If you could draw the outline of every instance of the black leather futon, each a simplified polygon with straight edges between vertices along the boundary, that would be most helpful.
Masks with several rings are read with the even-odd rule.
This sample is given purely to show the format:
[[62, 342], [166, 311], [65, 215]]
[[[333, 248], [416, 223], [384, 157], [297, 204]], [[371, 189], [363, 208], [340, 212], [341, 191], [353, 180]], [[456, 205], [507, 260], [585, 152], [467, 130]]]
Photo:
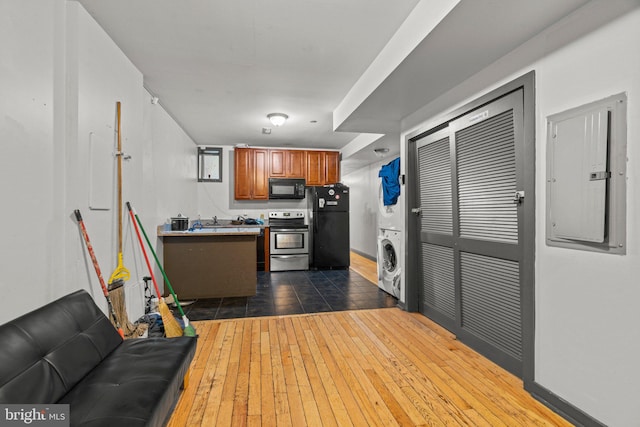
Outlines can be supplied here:
[[162, 426], [167, 422], [179, 395], [185, 377], [196, 350], [197, 337], [159, 338], [142, 338], [123, 341], [113, 326], [85, 290], [75, 292], [0, 326], [0, 403], [13, 404], [70, 404], [70, 425], [75, 426]]

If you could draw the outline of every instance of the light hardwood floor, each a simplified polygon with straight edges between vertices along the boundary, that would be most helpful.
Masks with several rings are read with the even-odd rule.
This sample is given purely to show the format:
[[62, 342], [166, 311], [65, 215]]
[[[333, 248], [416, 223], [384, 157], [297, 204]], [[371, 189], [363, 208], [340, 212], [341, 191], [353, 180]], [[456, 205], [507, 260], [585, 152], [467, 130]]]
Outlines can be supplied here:
[[350, 269], [361, 275], [363, 277], [377, 286], [378, 282], [377, 269], [377, 265], [376, 261], [369, 259], [354, 252], [350, 252]]
[[198, 348], [191, 369], [189, 385], [183, 392], [169, 423], [170, 427], [251, 425], [274, 426], [384, 426], [405, 425], [428, 426], [565, 426], [571, 425], [535, 400], [524, 390], [521, 381], [456, 340], [453, 335], [420, 314], [405, 312], [397, 308], [380, 309], [228, 320], [193, 322], [199, 335]]

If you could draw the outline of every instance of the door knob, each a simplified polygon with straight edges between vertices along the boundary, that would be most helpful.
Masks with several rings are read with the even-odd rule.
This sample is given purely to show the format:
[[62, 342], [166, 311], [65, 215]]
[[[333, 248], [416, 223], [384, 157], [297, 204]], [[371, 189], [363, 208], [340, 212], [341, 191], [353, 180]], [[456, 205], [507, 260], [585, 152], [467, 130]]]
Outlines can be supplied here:
[[514, 204], [518, 204], [518, 205], [522, 203], [525, 197], [525, 192], [523, 191], [516, 191], [512, 200]]

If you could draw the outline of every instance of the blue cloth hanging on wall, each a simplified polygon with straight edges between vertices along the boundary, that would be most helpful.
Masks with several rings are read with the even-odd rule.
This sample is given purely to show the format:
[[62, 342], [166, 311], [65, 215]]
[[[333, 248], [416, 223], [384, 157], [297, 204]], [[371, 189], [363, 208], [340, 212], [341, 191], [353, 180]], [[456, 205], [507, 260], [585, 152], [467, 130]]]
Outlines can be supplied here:
[[400, 194], [400, 184], [399, 180], [400, 170], [400, 158], [398, 157], [386, 165], [382, 166], [378, 176], [382, 178], [383, 196], [383, 202], [384, 206], [395, 205]]

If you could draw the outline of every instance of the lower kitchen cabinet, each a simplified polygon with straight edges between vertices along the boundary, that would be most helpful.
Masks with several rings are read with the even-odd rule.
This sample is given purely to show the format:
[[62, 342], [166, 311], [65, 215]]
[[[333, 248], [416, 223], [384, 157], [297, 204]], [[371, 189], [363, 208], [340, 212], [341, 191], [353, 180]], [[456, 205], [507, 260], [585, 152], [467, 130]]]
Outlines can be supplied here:
[[257, 256], [257, 271], [269, 271], [270, 266], [269, 247], [269, 227], [264, 227], [261, 231], [259, 235], [257, 235], [257, 246], [256, 250]]
[[250, 235], [188, 235], [162, 236], [164, 268], [178, 297], [182, 300], [191, 299], [248, 296], [256, 295], [257, 285], [257, 271], [256, 234]]

